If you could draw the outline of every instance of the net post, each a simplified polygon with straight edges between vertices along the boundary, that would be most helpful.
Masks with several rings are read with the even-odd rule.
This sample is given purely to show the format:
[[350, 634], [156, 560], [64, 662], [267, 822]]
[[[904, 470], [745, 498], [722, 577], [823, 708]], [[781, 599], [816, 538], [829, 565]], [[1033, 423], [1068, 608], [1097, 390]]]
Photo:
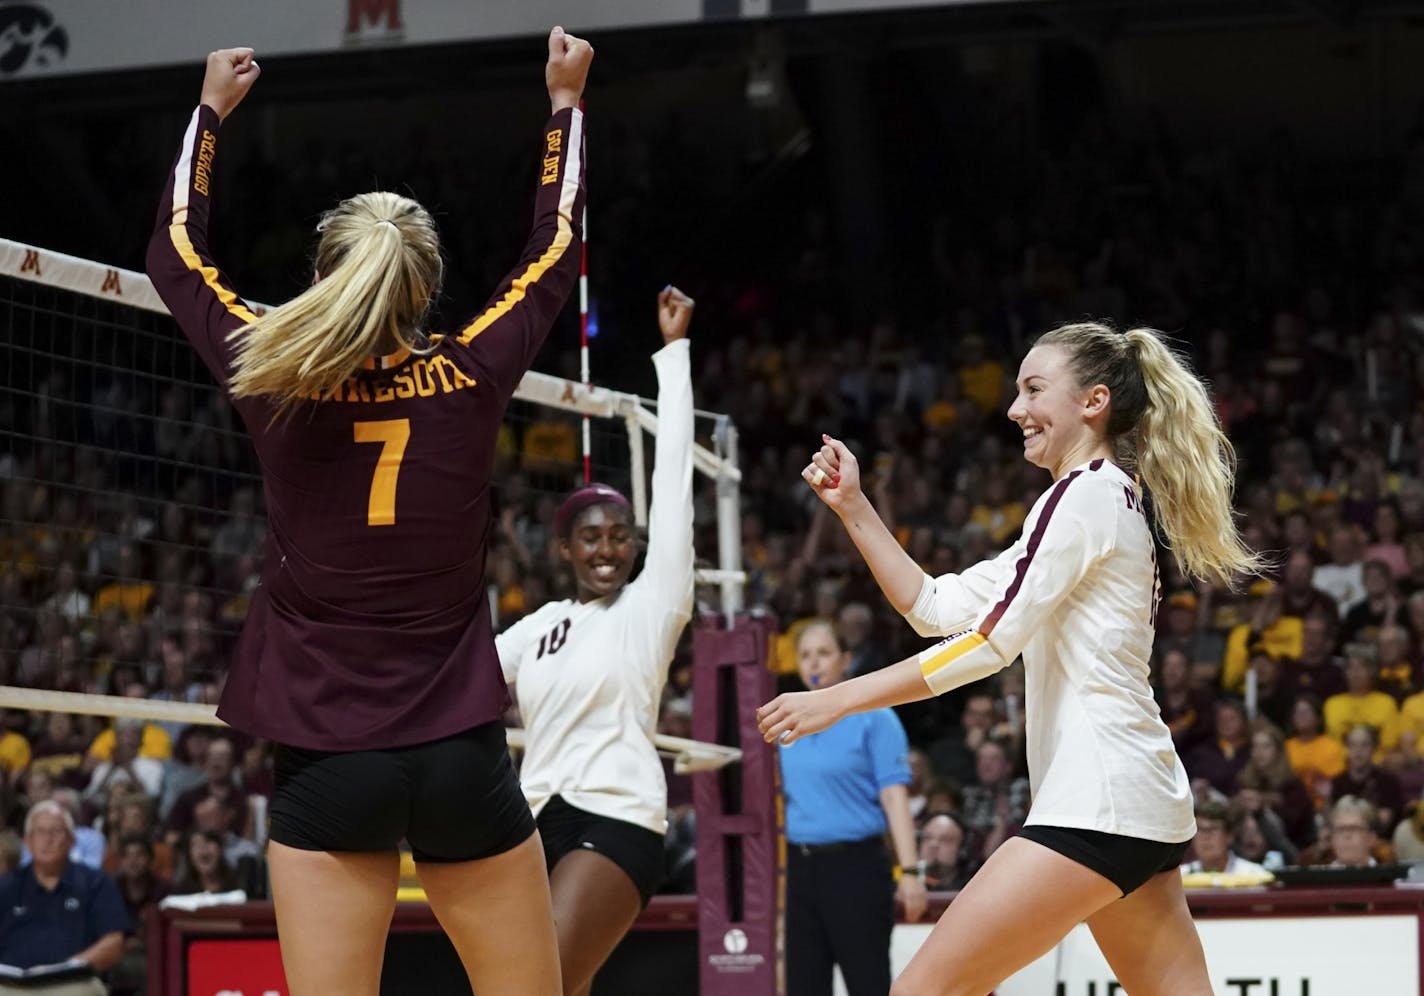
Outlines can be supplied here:
[[716, 616], [708, 616], [694, 634], [693, 737], [742, 749], [742, 763], [693, 776], [696, 833], [700, 992], [705, 996], [784, 996], [784, 926], [786, 855], [779, 764], [775, 750], [763, 742], [756, 727], [755, 709], [773, 696], [774, 683], [766, 662], [776, 629], [773, 618], [738, 616], [727, 629]]
[[721, 583], [721, 607], [727, 627], [734, 627], [738, 616], [743, 607], [743, 582], [738, 578], [742, 569], [742, 549], [739, 481], [728, 472], [728, 467], [739, 467], [738, 434], [735, 425], [728, 416], [719, 415], [714, 430], [714, 440], [718, 452], [722, 459], [716, 478], [716, 495], [719, 569], [727, 573]]
[[635, 525], [646, 528], [648, 520], [648, 501], [644, 437], [642, 423], [635, 412], [624, 416], [629, 445], [631, 493]]

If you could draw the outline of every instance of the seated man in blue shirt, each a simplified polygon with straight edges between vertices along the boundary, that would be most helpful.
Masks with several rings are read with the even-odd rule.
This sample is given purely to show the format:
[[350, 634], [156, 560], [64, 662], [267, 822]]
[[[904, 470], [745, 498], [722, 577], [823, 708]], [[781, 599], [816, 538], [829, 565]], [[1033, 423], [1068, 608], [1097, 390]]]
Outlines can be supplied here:
[[[106, 971], [122, 957], [124, 932], [131, 928], [117, 885], [104, 873], [69, 860], [69, 852], [74, 840], [74, 825], [68, 812], [60, 804], [47, 800], [33, 806], [25, 821], [25, 841], [33, 862], [0, 877], [0, 965], [18, 969], [70, 964], [81, 974], [87, 965], [95, 973]], [[31, 982], [22, 989], [9, 987], [0, 973], [0, 996], [18, 993], [57, 996], [90, 996], [107, 992], [103, 985], [93, 977], [38, 986]]]

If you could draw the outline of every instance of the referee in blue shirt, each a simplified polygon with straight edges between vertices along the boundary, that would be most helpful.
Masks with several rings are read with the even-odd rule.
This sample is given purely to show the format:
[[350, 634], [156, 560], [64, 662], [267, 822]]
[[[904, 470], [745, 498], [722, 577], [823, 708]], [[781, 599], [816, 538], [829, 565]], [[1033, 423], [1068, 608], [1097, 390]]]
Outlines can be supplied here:
[[[891, 985], [890, 937], [895, 917], [894, 901], [897, 890], [908, 920], [917, 920], [926, 908], [926, 895], [908, 798], [907, 736], [893, 710], [884, 709], [850, 716], [822, 732], [806, 736], [779, 751], [785, 793], [788, 854], [786, 945], [788, 996], [831, 996], [833, 966], [838, 964], [850, 996], [887, 996]], [[844, 679], [851, 657], [831, 624], [817, 621], [803, 628], [797, 642], [798, 671], [808, 688], [824, 688]], [[887, 828], [899, 861], [895, 872], [884, 844]]]
[[[0, 877], [0, 963], [21, 969], [69, 964], [68, 978], [108, 970], [122, 957], [124, 934], [132, 925], [115, 882], [102, 872], [68, 860], [68, 854], [74, 839], [74, 825], [68, 812], [52, 801], [43, 801], [32, 807], [25, 821], [25, 842], [34, 860], [21, 868]], [[57, 994], [101, 994], [107, 991], [95, 977], [83, 978], [76, 982], [60, 982], [57, 975], [55, 983], [37, 988], [32, 984], [24, 989], [12, 989], [0, 978], [0, 996], [14, 992]]]

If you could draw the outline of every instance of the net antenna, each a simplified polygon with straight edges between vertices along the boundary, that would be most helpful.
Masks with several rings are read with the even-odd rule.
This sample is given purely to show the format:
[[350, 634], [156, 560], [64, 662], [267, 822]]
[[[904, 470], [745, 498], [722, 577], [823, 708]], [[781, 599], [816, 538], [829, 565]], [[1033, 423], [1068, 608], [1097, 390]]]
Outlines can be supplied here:
[[[589, 356], [589, 315], [590, 303], [588, 285], [588, 252], [589, 236], [587, 202], [585, 201], [583, 212], [579, 286], [580, 312], [580, 375], [586, 390], [592, 391]], [[591, 456], [591, 436], [590, 415], [586, 412], [582, 415], [581, 426], [583, 481], [585, 485], [592, 483]], [[584, 101], [579, 101], [580, 114], [584, 112]], [[587, 158], [586, 136], [583, 155]]]

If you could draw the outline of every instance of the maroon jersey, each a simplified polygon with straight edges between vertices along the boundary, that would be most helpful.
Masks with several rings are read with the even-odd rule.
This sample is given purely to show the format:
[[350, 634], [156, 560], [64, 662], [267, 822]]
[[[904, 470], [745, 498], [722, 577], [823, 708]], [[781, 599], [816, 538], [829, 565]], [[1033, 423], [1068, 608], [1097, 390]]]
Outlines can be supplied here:
[[[235, 399], [262, 466], [268, 521], [262, 582], [253, 599], [217, 714], [239, 729], [286, 744], [316, 750], [378, 749], [430, 741], [500, 718], [507, 704], [483, 583], [496, 438], [508, 402], [563, 306], [578, 275], [583, 199], [582, 112], [563, 109], [549, 120], [543, 134], [533, 230], [522, 258], [481, 312], [463, 329], [434, 339], [428, 355], [397, 354], [372, 360], [330, 397], [300, 405], [274, 424], [266, 398]], [[234, 352], [226, 336], [255, 317], [211, 260], [207, 244], [211, 178], [220, 122], [214, 110], [200, 105], [190, 122], [167, 186], [147, 256], [148, 273], [170, 311], [220, 385], [228, 385]]]

